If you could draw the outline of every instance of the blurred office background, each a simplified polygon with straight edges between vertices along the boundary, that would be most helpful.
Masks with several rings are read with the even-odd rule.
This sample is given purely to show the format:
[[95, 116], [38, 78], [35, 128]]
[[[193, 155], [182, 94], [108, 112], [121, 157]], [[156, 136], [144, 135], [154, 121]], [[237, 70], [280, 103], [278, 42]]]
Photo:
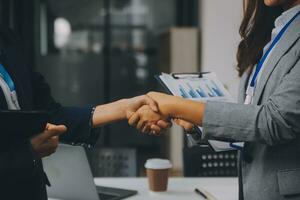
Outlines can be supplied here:
[[[30, 66], [44, 75], [52, 89], [53, 96], [65, 106], [86, 106], [100, 104], [123, 98], [144, 94], [152, 90], [161, 90], [153, 76], [161, 71], [176, 72], [215, 71], [224, 84], [236, 98], [238, 79], [235, 69], [236, 62], [235, 57], [236, 49], [239, 39], [238, 28], [242, 15], [242, 1], [229, 0], [225, 1], [213, 0], [0, 0], [0, 23], [15, 30], [23, 42], [24, 50]], [[170, 158], [174, 165], [173, 175], [200, 176], [236, 176], [235, 152], [216, 154], [210, 151], [207, 147], [187, 149], [182, 129], [174, 126], [169, 133], [159, 137], [143, 135], [139, 133], [125, 122], [121, 122], [103, 128], [101, 137], [95, 148], [89, 151], [91, 166], [95, 176], [139, 176], [144, 174], [143, 165], [146, 159], [154, 157]], [[191, 165], [191, 159], [197, 160]]]

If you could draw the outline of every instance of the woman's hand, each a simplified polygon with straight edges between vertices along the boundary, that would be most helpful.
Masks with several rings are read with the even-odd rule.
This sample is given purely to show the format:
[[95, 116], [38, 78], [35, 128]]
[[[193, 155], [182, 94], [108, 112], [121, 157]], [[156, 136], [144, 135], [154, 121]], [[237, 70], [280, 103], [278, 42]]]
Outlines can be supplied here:
[[[162, 93], [156, 92], [149, 92], [147, 95], [155, 101], [156, 101], [159, 109], [159, 112], [164, 116], [175, 119], [180, 119], [184, 120], [193, 124], [196, 124], [202, 126], [202, 122], [204, 117], [205, 105], [205, 103], [191, 100], [185, 99], [181, 97], [173, 96]], [[191, 126], [186, 123], [182, 123], [182, 122], [178, 125]]]
[[159, 112], [166, 117], [175, 117], [176, 110], [178, 105], [178, 101], [181, 101], [183, 98], [165, 94], [164, 93], [156, 92], [150, 92], [146, 95], [148, 96], [156, 102], [158, 106]]
[[66, 132], [67, 128], [63, 125], [59, 125], [47, 124], [46, 129], [41, 133], [35, 136], [30, 140], [32, 147], [35, 152], [37, 156], [37, 157], [42, 158], [50, 155], [56, 151], [59, 141], [59, 135], [60, 135]]
[[[140, 108], [129, 118], [128, 123], [132, 126], [136, 127], [139, 130], [144, 133], [148, 133], [150, 132], [154, 134], [159, 134], [165, 129], [169, 128], [172, 124], [168, 122], [168, 117], [162, 115], [157, 112], [155, 112], [147, 105], [145, 105]], [[160, 121], [160, 123], [156, 122]]]
[[128, 119], [139, 109], [145, 105], [147, 105], [149, 106], [146, 108], [150, 108], [152, 111], [157, 112], [158, 112], [158, 108], [157, 104], [153, 99], [146, 95], [143, 95], [135, 97], [128, 99], [124, 99], [120, 101], [123, 101], [125, 106], [124, 107], [124, 114], [125, 114], [127, 119]]
[[[140, 108], [129, 118], [128, 123], [129, 124], [135, 127], [140, 131], [144, 133], [148, 133], [150, 132], [154, 134], [159, 134], [165, 129], [170, 128], [171, 124], [168, 120], [168, 118], [162, 115], [157, 112], [154, 112], [150, 107], [150, 106], [145, 105]], [[158, 121], [160, 121], [160, 124], [157, 124]]]
[[184, 130], [188, 132], [192, 130], [194, 126], [193, 124], [187, 121], [180, 119], [173, 119], [173, 120], [175, 123], [183, 128], [184, 128]]
[[144, 133], [148, 133], [150, 132], [157, 135], [161, 133], [164, 130], [168, 128], [173, 124], [170, 123], [170, 119], [176, 115], [176, 107], [183, 98], [169, 95], [163, 93], [155, 92], [150, 92], [146, 95], [148, 96], [156, 102], [159, 110], [157, 114], [161, 115], [150, 119], [149, 121], [149, 110], [143, 109], [142, 108], [135, 113], [129, 120], [129, 124], [136, 127], [139, 130]]

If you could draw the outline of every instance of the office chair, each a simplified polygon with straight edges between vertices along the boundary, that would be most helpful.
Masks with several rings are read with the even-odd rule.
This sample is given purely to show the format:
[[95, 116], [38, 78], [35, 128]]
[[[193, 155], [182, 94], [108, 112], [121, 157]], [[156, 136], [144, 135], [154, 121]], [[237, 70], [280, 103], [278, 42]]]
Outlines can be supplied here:
[[184, 168], [184, 176], [189, 177], [232, 177], [237, 176], [237, 151], [215, 152], [209, 147], [195, 146], [191, 148], [184, 148], [183, 152]]
[[133, 148], [96, 148], [88, 152], [89, 158], [90, 163], [94, 178], [95, 177], [133, 177], [137, 176], [137, 161], [136, 150]]

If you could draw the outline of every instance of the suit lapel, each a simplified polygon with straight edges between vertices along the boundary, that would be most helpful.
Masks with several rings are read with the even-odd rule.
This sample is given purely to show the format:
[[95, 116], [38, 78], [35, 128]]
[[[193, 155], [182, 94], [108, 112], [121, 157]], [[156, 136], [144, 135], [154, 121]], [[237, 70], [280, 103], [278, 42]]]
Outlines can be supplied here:
[[25, 74], [20, 66], [18, 66], [18, 59], [20, 59], [15, 47], [11, 46], [9, 47], [7, 47], [3, 57], [4, 57], [4, 62], [3, 60], [4, 66], [5, 68], [11, 77], [14, 82], [16, 89], [16, 90], [18, 97], [18, 101], [20, 105], [21, 109], [30, 109], [26, 98], [30, 98], [26, 96], [26, 92], [22, 81], [22, 76], [25, 76]]
[[253, 102], [254, 105], [257, 105], [261, 97], [266, 84], [269, 78], [279, 61], [283, 56], [292, 46], [300, 36], [300, 16], [298, 16], [298, 17], [290, 26], [284, 34], [280, 40], [271, 53], [269, 58], [266, 62], [262, 72], [261, 77], [256, 87]]

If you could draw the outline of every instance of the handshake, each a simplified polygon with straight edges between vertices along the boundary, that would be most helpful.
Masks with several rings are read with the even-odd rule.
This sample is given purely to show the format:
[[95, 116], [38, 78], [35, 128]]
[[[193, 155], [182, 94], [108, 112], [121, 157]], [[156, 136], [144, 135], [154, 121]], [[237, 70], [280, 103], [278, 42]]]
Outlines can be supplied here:
[[[141, 132], [159, 136], [164, 130], [172, 126], [172, 121], [181, 126], [188, 131], [193, 128], [193, 124], [202, 125], [202, 122], [205, 104], [200, 102], [197, 102], [157, 92], [149, 92], [148, 94], [127, 99], [123, 99], [112, 103], [100, 105], [95, 108], [92, 120], [93, 127], [99, 127], [112, 122], [127, 119], [129, 124], [135, 127]], [[55, 152], [56, 149], [59, 142], [59, 136], [63, 134], [67, 131], [67, 127], [64, 125], [58, 125], [48, 124], [45, 130], [41, 133], [35, 136], [30, 140], [32, 148], [34, 151], [37, 157], [41, 158], [49, 155]]]
[[136, 97], [129, 99], [124, 100], [129, 101], [127, 104], [128, 106], [126, 110], [126, 117], [128, 121], [129, 125], [136, 127], [140, 132], [149, 134], [154, 135], [159, 135], [165, 130], [171, 127], [172, 121], [178, 125], [182, 126], [185, 130], [189, 131], [193, 128], [193, 124], [185, 119], [180, 117], [182, 116], [181, 109], [180, 109], [182, 101], [187, 101], [182, 98], [171, 96], [163, 93], [155, 92], [149, 92], [148, 94]]

